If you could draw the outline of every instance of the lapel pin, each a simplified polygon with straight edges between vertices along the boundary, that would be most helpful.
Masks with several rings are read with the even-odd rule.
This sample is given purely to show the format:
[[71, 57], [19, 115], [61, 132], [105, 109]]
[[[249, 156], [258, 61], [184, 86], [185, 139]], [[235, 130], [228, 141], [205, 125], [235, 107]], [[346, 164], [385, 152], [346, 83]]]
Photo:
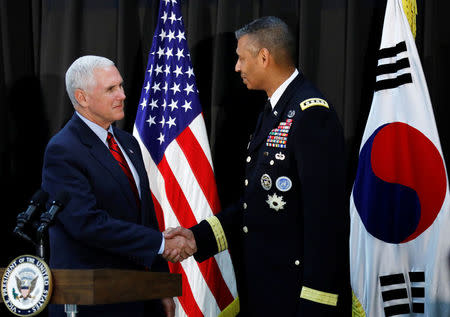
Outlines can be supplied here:
[[295, 116], [295, 110], [290, 110], [287, 115], [288, 118], [291, 118]]
[[288, 191], [290, 190], [292, 186], [292, 182], [289, 177], [285, 176], [280, 176], [276, 181], [276, 188], [281, 191], [284, 192]]

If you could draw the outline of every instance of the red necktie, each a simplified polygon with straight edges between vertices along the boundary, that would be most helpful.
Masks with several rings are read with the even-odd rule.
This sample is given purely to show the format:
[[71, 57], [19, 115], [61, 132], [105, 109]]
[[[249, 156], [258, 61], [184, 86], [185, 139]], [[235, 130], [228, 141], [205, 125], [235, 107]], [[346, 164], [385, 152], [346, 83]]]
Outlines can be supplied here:
[[107, 140], [109, 147], [110, 151], [119, 164], [123, 171], [127, 177], [135, 197], [138, 208], [139, 210], [140, 208], [140, 199], [138, 190], [131, 171], [124, 156], [112, 134], [108, 132]]

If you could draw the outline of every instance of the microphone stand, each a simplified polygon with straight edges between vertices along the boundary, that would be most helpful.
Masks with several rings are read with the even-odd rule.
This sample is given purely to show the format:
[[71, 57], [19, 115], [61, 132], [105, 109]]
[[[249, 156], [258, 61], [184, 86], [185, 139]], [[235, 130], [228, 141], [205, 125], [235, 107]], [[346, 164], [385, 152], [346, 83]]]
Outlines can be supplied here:
[[36, 245], [36, 250], [37, 256], [46, 261], [45, 256], [45, 249], [44, 236], [42, 233], [38, 233], [38, 244], [34, 244]]
[[41, 189], [38, 189], [34, 194], [29, 202], [28, 207], [25, 211], [18, 214], [16, 219], [17, 219], [16, 227], [13, 231], [14, 234], [23, 239], [31, 243], [37, 248], [36, 242], [31, 239], [23, 230], [25, 227], [32, 219], [33, 214], [44, 206], [48, 198], [48, 193]]
[[13, 233], [19, 237], [31, 243], [36, 247], [38, 246], [28, 235], [24, 233], [19, 225], [14, 229]]
[[36, 242], [27, 235], [23, 230], [30, 220], [30, 215], [27, 215], [26, 212], [23, 212], [19, 214], [18, 213], [16, 227], [14, 228], [13, 233], [19, 237], [31, 243], [36, 247], [38, 247], [37, 246]]
[[[37, 234], [39, 242], [37, 246], [37, 250], [38, 256], [44, 259], [45, 251], [45, 245], [44, 236], [49, 226], [53, 221], [54, 217], [56, 216], [57, 212], [51, 212], [47, 211], [47, 212], [41, 214], [40, 221], [41, 219], [41, 223], [37, 230]], [[76, 304], [64, 304], [64, 311], [67, 317], [76, 317], [78, 312]], [[61, 208], [68, 202], [63, 203], [65, 204], [59, 204]]]

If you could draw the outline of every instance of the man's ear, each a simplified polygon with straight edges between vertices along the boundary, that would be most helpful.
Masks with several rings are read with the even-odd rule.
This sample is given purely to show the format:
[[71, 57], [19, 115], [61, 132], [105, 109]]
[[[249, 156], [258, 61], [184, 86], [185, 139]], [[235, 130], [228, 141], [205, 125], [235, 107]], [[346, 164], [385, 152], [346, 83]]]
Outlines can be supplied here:
[[264, 67], [267, 67], [269, 64], [271, 56], [269, 50], [266, 48], [262, 48], [261, 50], [260, 48], [259, 54], [258, 52], [261, 61]]
[[75, 90], [74, 95], [74, 96], [78, 103], [81, 107], [86, 107], [87, 103], [87, 97], [84, 91], [78, 88], [78, 89]]

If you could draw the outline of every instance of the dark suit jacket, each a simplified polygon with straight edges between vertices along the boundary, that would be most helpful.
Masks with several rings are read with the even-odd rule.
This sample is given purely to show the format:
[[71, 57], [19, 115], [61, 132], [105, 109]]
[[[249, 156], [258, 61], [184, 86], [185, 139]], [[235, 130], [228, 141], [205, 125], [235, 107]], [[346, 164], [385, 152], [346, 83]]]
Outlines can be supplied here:
[[[139, 211], [127, 178], [107, 147], [97, 136], [75, 113], [66, 126], [49, 141], [45, 153], [42, 180], [42, 188], [49, 193], [52, 200], [61, 190], [69, 193], [70, 201], [57, 216], [54, 225], [49, 228], [50, 252], [50, 268], [69, 269], [114, 268], [123, 269], [142, 269], [146, 267], [159, 271], [168, 271], [167, 264], [157, 255], [163, 238], [159, 232], [151, 198], [148, 180], [138, 143], [132, 135], [113, 127], [115, 136], [132, 162], [140, 178], [141, 206]], [[109, 316], [121, 316], [138, 315], [144, 312], [142, 303], [110, 305], [98, 308], [86, 307], [79, 308], [82, 312], [96, 311]]]
[[[339, 316], [343, 311], [340, 306], [350, 306], [343, 295], [349, 284], [348, 273], [348, 213], [345, 209], [345, 168], [343, 131], [333, 107], [320, 105], [323, 99], [319, 91], [300, 74], [289, 85], [272, 111], [264, 117], [260, 116], [255, 134], [250, 140], [246, 162], [246, 173], [242, 181], [244, 189], [241, 202], [217, 214], [226, 236], [235, 267], [242, 314], [246, 316], [302, 316], [306, 317]], [[203, 221], [192, 229], [196, 238], [198, 250], [195, 256], [199, 262], [215, 253], [218, 249], [214, 233], [207, 221]], [[303, 287], [330, 294], [338, 295], [338, 307], [319, 303], [300, 297]], [[309, 98], [315, 106], [300, 105]]]

